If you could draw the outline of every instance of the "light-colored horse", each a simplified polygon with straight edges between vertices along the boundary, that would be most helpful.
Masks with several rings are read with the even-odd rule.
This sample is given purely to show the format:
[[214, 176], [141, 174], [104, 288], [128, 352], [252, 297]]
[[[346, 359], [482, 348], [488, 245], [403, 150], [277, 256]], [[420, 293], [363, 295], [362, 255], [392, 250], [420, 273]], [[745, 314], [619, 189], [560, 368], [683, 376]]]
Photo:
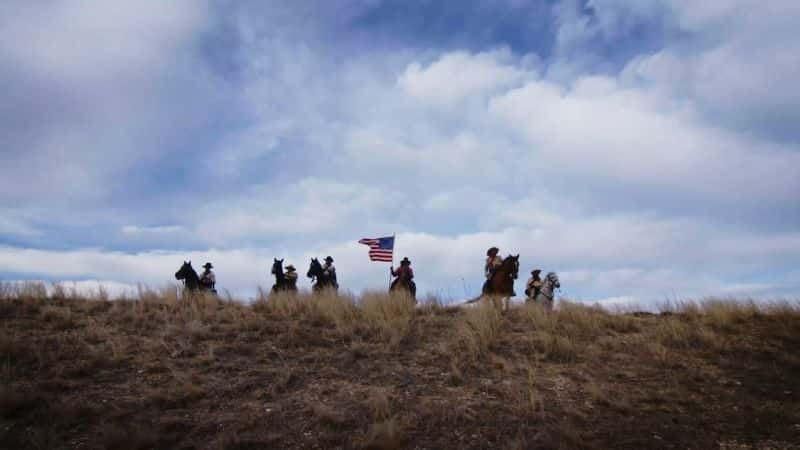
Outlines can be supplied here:
[[555, 289], [560, 289], [560, 282], [556, 272], [549, 272], [544, 279], [542, 283], [543, 283], [538, 294], [532, 300], [548, 309], [552, 309], [554, 304]]

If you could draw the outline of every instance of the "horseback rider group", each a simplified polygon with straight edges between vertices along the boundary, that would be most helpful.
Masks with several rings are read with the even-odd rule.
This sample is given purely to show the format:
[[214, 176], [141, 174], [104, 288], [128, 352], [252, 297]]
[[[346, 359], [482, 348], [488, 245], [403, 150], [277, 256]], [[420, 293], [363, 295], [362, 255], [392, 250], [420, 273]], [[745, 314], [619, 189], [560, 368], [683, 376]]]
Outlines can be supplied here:
[[[548, 274], [548, 283], [545, 287], [545, 281], [540, 276], [542, 270], [537, 268], [531, 271], [531, 277], [527, 280], [525, 290], [526, 298], [526, 302], [533, 301], [543, 303], [546, 307], [552, 308], [553, 296], [552, 289], [561, 287], [557, 277], [553, 272]], [[487, 256], [484, 268], [486, 280], [481, 291], [485, 295], [505, 295], [514, 296], [517, 294], [513, 291], [513, 287], [507, 291], [498, 291], [493, 282], [499, 270], [504, 264], [504, 259], [500, 256], [498, 247], [492, 247], [487, 250]], [[504, 274], [516, 279], [516, 273]]]
[[[509, 261], [504, 260], [499, 254], [499, 248], [494, 246], [487, 250], [484, 271], [486, 279], [481, 292], [485, 295], [502, 295], [515, 296], [513, 289], [513, 279], [517, 278], [518, 261], [519, 255], [508, 257]], [[542, 301], [552, 308], [553, 294], [552, 289], [560, 287], [557, 276], [553, 273], [548, 273], [547, 280], [547, 287], [540, 276], [542, 269], [534, 269], [525, 286], [526, 301]], [[316, 278], [315, 290], [329, 286], [338, 290], [338, 284], [336, 270], [332, 256], [327, 256], [324, 260], [324, 264], [320, 265], [316, 259], [312, 259], [312, 266], [308, 275], [311, 279]], [[399, 268], [390, 267], [390, 275], [394, 277], [390, 287], [390, 292], [399, 289], [407, 289], [411, 296], [415, 298], [416, 292], [416, 284], [414, 280], [414, 273], [409, 259], [405, 257], [401, 260]], [[298, 275], [295, 267], [291, 264], [287, 265], [285, 274], [279, 267], [283, 260], [276, 260], [272, 272], [280, 282], [273, 289], [296, 291], [297, 287]], [[202, 291], [216, 293], [216, 279], [212, 263], [208, 262], [203, 265], [204, 270], [197, 280], [197, 287]], [[511, 287], [497, 288], [493, 281], [498, 272], [502, 272], [503, 278], [509, 281]], [[189, 262], [185, 264], [190, 272], [194, 273]], [[178, 272], [175, 278], [184, 279], [178, 276], [182, 271]], [[542, 291], [544, 286], [548, 292]], [[316, 272], [313, 266], [316, 262]]]

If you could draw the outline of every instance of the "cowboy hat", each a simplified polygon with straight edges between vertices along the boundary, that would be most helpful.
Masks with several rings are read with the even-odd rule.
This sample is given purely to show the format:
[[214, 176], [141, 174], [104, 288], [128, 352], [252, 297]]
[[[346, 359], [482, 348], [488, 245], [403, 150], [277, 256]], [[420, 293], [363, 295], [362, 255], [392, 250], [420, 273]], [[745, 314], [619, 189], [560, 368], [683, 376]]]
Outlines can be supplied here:
[[534, 275], [538, 273], [541, 273], [542, 270], [540, 269], [535, 269], [533, 270], [532, 270], [531, 274], [535, 274]]
[[332, 257], [331, 256], [327, 256], [325, 259], [326, 262], [332, 262], [334, 261]]
[[287, 271], [294, 271], [296, 270], [294, 266], [290, 264], [291, 265], [287, 265], [286, 268]]
[[401, 259], [401, 264], [402, 264], [406, 263], [410, 265], [411, 263], [411, 261], [406, 257], [404, 257], [402, 261]]
[[495, 247], [492, 247], [487, 250], [487, 256], [491, 256], [492, 254], [496, 254], [499, 252], [499, 248]]
[[213, 265], [209, 262], [207, 262], [201, 267], [206, 268], [213, 268]]

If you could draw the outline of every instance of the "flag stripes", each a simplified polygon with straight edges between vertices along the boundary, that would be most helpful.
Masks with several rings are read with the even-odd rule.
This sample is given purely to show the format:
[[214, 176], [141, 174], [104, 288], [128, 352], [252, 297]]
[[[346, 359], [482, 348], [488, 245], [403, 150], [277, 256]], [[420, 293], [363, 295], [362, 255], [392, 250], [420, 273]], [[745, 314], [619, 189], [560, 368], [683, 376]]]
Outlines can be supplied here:
[[361, 244], [369, 246], [369, 250], [368, 254], [371, 261], [388, 262], [393, 262], [394, 235], [390, 237], [372, 238], [365, 238], [358, 241]]

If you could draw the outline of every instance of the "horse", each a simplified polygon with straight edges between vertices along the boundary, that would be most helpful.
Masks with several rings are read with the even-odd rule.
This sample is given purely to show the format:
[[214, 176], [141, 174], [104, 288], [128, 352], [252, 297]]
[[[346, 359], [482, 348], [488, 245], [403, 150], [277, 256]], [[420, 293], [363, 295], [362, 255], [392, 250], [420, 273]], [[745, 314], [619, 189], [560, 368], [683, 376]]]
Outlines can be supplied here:
[[274, 262], [271, 270], [271, 274], [275, 276], [275, 283], [272, 287], [272, 292], [276, 293], [280, 291], [297, 291], [297, 288], [295, 284], [291, 283], [286, 279], [285, 274], [283, 268], [283, 259], [277, 260], [279, 259], [274, 258]]
[[532, 300], [535, 302], [540, 304], [548, 309], [553, 309], [555, 289], [560, 289], [560, 282], [556, 272], [549, 272], [543, 280], [539, 293]]
[[324, 270], [317, 258], [312, 258], [307, 273], [307, 277], [311, 279], [314, 284], [312, 286], [312, 292], [317, 293], [321, 292], [327, 289], [333, 289], [334, 291], [338, 291], [338, 284], [336, 280], [324, 274]]
[[502, 302], [502, 309], [508, 309], [510, 298], [516, 295], [513, 288], [514, 282], [518, 277], [519, 267], [519, 254], [515, 255], [508, 255], [503, 261], [502, 265], [496, 269], [493, 275], [484, 285], [480, 296], [467, 302], [468, 303], [473, 303], [487, 297], [491, 299], [493, 304], [499, 298]]
[[199, 281], [199, 277], [197, 273], [193, 268], [190, 261], [185, 261], [180, 268], [175, 274], [175, 278], [178, 280], [182, 280], [184, 284], [184, 288], [189, 291], [192, 292], [202, 289]]
[[396, 293], [404, 293], [410, 296], [416, 304], [416, 284], [410, 279], [404, 276], [401, 276], [394, 280], [391, 285], [389, 289], [389, 294]]

